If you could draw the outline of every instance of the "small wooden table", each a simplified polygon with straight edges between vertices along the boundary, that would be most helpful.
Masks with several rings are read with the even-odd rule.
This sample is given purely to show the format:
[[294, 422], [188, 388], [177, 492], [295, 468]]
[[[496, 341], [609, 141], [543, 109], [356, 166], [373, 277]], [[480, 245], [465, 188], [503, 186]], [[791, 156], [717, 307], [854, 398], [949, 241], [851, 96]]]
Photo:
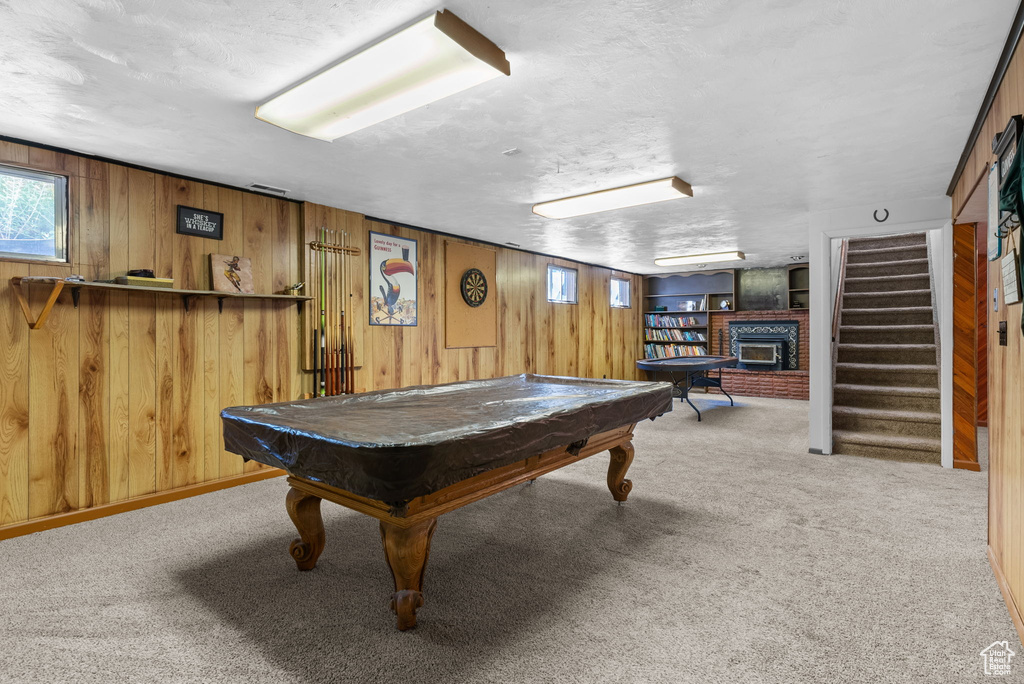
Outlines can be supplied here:
[[[423, 605], [423, 579], [437, 517], [605, 450], [611, 455], [606, 481], [615, 501], [625, 502], [633, 485], [625, 476], [633, 458], [632, 434], [636, 422], [671, 410], [672, 394], [665, 384], [536, 376], [513, 377], [223, 410], [226, 448], [247, 457], [289, 471], [286, 508], [301, 537], [290, 544], [290, 552], [300, 570], [313, 570], [326, 542], [319, 504], [325, 499], [378, 519], [386, 558], [396, 586], [390, 603], [400, 631], [416, 626], [416, 610]], [[377, 432], [383, 428], [390, 438]]]

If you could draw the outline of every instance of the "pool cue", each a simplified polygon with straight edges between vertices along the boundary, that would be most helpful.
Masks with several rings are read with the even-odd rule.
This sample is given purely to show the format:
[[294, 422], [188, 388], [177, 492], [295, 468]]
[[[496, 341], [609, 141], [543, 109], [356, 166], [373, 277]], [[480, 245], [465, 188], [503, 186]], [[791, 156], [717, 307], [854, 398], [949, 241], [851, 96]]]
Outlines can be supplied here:
[[[309, 292], [311, 287], [315, 287], [315, 281], [313, 277], [314, 271], [314, 259], [316, 252], [314, 246], [316, 241], [311, 241], [308, 246], [307, 267], [306, 291]], [[315, 309], [315, 301], [312, 301], [308, 310], [309, 316], [306, 321], [307, 328], [306, 332], [309, 337], [309, 341], [312, 342], [315, 334], [310, 318], [314, 315]], [[313, 375], [313, 387], [314, 391], [311, 396], [317, 396], [316, 391], [317, 381], [318, 383], [316, 354], [315, 349], [310, 352], [312, 357], [311, 364]]]
[[345, 337], [345, 316], [349, 313], [345, 309], [346, 304], [345, 297], [345, 231], [341, 229], [338, 233], [338, 289], [341, 294], [341, 319], [338, 326], [338, 335], [341, 340], [339, 363], [339, 380], [342, 394], [348, 394], [348, 388], [345, 382], [347, 375], [347, 371], [345, 367], [346, 349], [349, 341]]
[[[346, 380], [349, 393], [354, 393], [355, 389], [354, 384], [354, 350], [353, 346], [354, 332], [354, 313], [351, 309], [354, 300], [352, 292], [352, 282], [353, 276], [350, 270], [346, 267], [346, 286], [347, 304], [349, 308], [348, 327], [347, 331], [349, 342], [348, 352], [346, 362], [347, 367], [346, 372]], [[346, 258], [352, 256], [347, 252], [350, 247], [349, 233], [346, 232], [345, 239]], [[350, 266], [351, 261], [348, 262]]]
[[321, 227], [320, 232], [319, 273], [318, 272], [319, 293], [321, 305], [321, 315], [318, 323], [317, 352], [320, 357], [323, 370], [322, 377], [322, 387], [318, 387], [318, 393], [322, 396], [326, 391], [326, 367], [325, 340], [324, 329], [327, 305], [326, 300], [326, 279], [325, 275], [326, 265], [325, 254], [322, 248], [326, 232], [325, 228]]
[[337, 297], [337, 317], [335, 332], [337, 342], [336, 349], [336, 378], [337, 394], [344, 394], [344, 333], [343, 329], [345, 317], [343, 290], [343, 267], [342, 254], [340, 250], [341, 238], [341, 231], [335, 231], [334, 249], [336, 272], [335, 276]]
[[335, 396], [342, 393], [341, 382], [341, 366], [340, 368], [342, 342], [339, 330], [339, 326], [343, 316], [343, 310], [340, 295], [340, 276], [337, 247], [339, 239], [339, 231], [332, 231], [331, 247], [333, 272], [332, 277], [333, 289], [335, 297], [332, 325], [332, 336], [334, 340], [333, 348], [332, 381]]
[[333, 239], [333, 230], [327, 230], [325, 252], [328, 266], [326, 270], [328, 301], [326, 324], [327, 333], [328, 377], [328, 395], [333, 397], [336, 393], [335, 378], [335, 354], [334, 323], [336, 300], [333, 261], [333, 253], [331, 247]]

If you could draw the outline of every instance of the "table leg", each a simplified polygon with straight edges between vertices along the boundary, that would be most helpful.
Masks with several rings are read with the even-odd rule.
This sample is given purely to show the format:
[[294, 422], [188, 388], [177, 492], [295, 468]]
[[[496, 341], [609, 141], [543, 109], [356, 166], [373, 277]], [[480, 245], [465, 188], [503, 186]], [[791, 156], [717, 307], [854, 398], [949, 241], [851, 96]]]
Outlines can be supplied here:
[[322, 552], [325, 544], [325, 534], [320, 509], [321, 498], [306, 493], [294, 488], [290, 488], [286, 498], [286, 508], [300, 535], [300, 539], [292, 540], [290, 547], [290, 554], [294, 558], [299, 570], [312, 570], [315, 566], [319, 556]]
[[697, 407], [688, 399], [689, 390], [692, 388], [692, 374], [688, 371], [686, 374], [686, 387], [683, 393], [683, 397], [685, 400], [697, 414], [699, 423], [701, 420], [701, 413]]
[[734, 402], [732, 397], [724, 389], [722, 382], [722, 371], [723, 370], [719, 369], [719, 373], [718, 382], [720, 391], [728, 397], [730, 401], [730, 405], [734, 407]]
[[380, 529], [386, 558], [393, 575], [395, 586], [395, 592], [392, 597], [391, 610], [397, 614], [397, 628], [403, 631], [416, 626], [416, 610], [423, 605], [422, 585], [425, 568], [428, 559], [431, 539], [437, 524], [436, 517], [408, 527], [400, 527], [381, 520]]
[[611, 456], [607, 478], [608, 486], [614, 499], [619, 502], [625, 502], [632, 488], [632, 481], [624, 477], [633, 460], [634, 454], [634, 449], [631, 442], [626, 442], [610, 449]]

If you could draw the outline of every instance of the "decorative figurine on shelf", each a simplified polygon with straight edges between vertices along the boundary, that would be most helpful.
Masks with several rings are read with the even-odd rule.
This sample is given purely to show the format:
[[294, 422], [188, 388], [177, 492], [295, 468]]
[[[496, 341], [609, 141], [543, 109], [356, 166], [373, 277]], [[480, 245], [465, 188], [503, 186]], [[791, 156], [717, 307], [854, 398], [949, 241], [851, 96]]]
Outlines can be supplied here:
[[727, 299], [722, 299], [718, 307], [722, 310], [731, 310], [731, 302]]

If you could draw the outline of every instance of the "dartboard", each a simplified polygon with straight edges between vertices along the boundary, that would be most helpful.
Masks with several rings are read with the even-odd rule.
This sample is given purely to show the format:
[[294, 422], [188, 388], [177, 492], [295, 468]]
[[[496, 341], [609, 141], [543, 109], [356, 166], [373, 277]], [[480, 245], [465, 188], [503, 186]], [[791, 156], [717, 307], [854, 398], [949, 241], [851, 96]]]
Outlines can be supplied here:
[[487, 297], [488, 287], [486, 279], [483, 273], [478, 269], [473, 268], [466, 271], [462, 276], [460, 287], [462, 296], [465, 302], [471, 307], [477, 307], [483, 304]]

